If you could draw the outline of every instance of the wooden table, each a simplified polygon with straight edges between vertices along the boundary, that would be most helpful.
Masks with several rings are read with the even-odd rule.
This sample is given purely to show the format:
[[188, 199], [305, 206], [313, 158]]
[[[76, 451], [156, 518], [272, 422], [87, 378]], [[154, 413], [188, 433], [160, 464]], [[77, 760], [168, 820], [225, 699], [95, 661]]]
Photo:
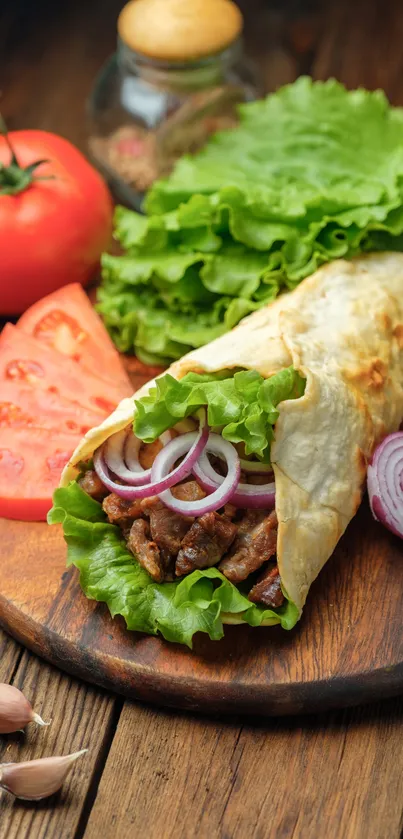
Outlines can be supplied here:
[[[259, 721], [248, 719], [209, 719], [126, 702], [65, 676], [25, 651], [0, 632], [0, 679], [21, 687], [45, 719], [53, 718], [52, 727], [0, 739], [0, 762], [89, 749], [88, 757], [79, 762], [59, 798], [35, 805], [14, 802], [8, 794], [0, 794], [0, 839], [127, 839], [192, 839], [388, 839], [400, 837], [403, 823], [403, 699], [317, 717]], [[57, 131], [84, 148], [84, 102], [103, 59], [113, 50], [119, 0], [74, 0], [52, 3], [41, 0], [3, 0], [0, 11], [0, 81], [3, 114], [11, 128], [36, 127]], [[249, 52], [258, 60], [268, 91], [304, 72], [322, 79], [334, 75], [350, 86], [383, 87], [395, 104], [403, 104], [403, 11], [398, 0], [339, 0], [335, 2], [243, 0]]]

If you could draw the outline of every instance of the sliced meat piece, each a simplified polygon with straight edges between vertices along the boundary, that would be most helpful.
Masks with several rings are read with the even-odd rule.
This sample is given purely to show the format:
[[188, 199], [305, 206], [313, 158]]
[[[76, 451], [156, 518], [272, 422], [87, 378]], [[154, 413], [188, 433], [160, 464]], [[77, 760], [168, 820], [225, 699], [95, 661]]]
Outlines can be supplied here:
[[232, 543], [237, 533], [237, 526], [224, 516], [214, 512], [209, 512], [194, 521], [183, 540], [177, 559], [175, 568], [177, 576], [182, 576], [192, 571], [196, 568], [207, 568], [217, 564]]
[[[158, 439], [152, 443], [148, 444], [144, 444], [140, 447], [139, 456], [139, 461], [141, 465], [145, 470], [151, 468], [156, 457], [163, 447], [162, 442]], [[177, 436], [177, 433], [171, 428], [170, 433], [172, 438]]]
[[102, 501], [107, 496], [109, 491], [107, 490], [94, 470], [87, 470], [78, 481], [80, 488], [95, 500]]
[[143, 469], [147, 469], [151, 468], [155, 459], [157, 455], [161, 450], [163, 446], [159, 439], [150, 444], [144, 444], [140, 447], [139, 456], [139, 461]]
[[110, 493], [103, 501], [103, 509], [107, 515], [108, 519], [111, 524], [117, 525], [125, 529], [130, 528], [135, 519], [141, 517], [141, 504], [140, 500], [135, 500], [131, 501], [123, 499], [114, 493]]
[[196, 481], [190, 480], [176, 486], [172, 488], [172, 493], [174, 496], [176, 498], [183, 501], [187, 501], [191, 502], [201, 500], [205, 498], [206, 494]]
[[134, 555], [140, 564], [149, 574], [155, 582], [159, 583], [163, 582], [165, 573], [164, 564], [157, 545], [150, 538], [148, 522], [143, 519], [137, 519], [132, 526], [127, 541], [127, 547]]
[[154, 541], [166, 555], [176, 555], [179, 550], [181, 542], [191, 525], [192, 519], [181, 516], [168, 509], [158, 497], [154, 496], [143, 500], [141, 506], [142, 512], [149, 518], [151, 534]]
[[233, 505], [229, 503], [227, 503], [224, 508], [224, 514], [228, 519], [233, 520], [234, 520], [238, 512], [238, 509]]
[[257, 604], [261, 604], [270, 608], [277, 608], [284, 604], [284, 596], [281, 589], [279, 571], [277, 565], [267, 568], [253, 587], [248, 596], [249, 600]]
[[[150, 518], [150, 526], [152, 538], [157, 544], [166, 558], [176, 556], [180, 548], [181, 542], [192, 524], [193, 518], [182, 516], [168, 509], [158, 497], [154, 496], [143, 500], [141, 504], [141, 511]], [[205, 497], [205, 493], [199, 486], [196, 481], [190, 481], [172, 488], [172, 492], [175, 497], [181, 500], [190, 501], [200, 500]]]
[[276, 553], [277, 541], [277, 518], [274, 510], [268, 515], [263, 510], [248, 510], [238, 527], [238, 534], [229, 556], [223, 559], [219, 566], [219, 570], [234, 584], [246, 579], [253, 572], [259, 568]]

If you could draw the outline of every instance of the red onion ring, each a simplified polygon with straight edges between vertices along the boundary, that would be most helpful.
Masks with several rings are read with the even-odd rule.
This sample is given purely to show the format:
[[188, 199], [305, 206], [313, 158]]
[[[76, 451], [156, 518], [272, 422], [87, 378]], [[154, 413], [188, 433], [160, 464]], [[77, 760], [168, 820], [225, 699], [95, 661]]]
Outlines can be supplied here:
[[[106, 446], [104, 453], [104, 458], [107, 466], [119, 479], [130, 485], [142, 485], [150, 481], [151, 477], [151, 467], [145, 471], [141, 465], [139, 459], [139, 453], [143, 442], [132, 433], [131, 428], [123, 442], [123, 449], [118, 450], [118, 455], [121, 459], [121, 463], [116, 459], [110, 456], [110, 451], [109, 444], [113, 437], [108, 440]], [[158, 438], [163, 446], [167, 445], [173, 437], [170, 431], [166, 431]]]
[[[214, 485], [212, 494], [201, 500], [189, 502], [174, 498], [170, 490], [160, 493], [159, 497], [168, 508], [184, 516], [199, 516], [224, 506], [232, 497], [235, 489], [238, 484], [240, 475], [240, 464], [237, 452], [233, 445], [216, 434], [210, 433], [207, 442], [203, 448], [225, 459], [228, 469], [227, 476], [221, 479], [220, 486]], [[164, 464], [161, 459], [159, 465], [155, 459], [152, 469], [152, 475], [154, 479], [161, 479], [173, 464], [172, 458], [168, 453], [168, 446], [163, 451], [166, 455]]]
[[[150, 482], [151, 474], [151, 468], [145, 470], [141, 465], [138, 457], [142, 442], [133, 434], [131, 429], [125, 429], [116, 433], [105, 442], [103, 450], [103, 458], [106, 466], [119, 480], [130, 486], [136, 486], [143, 485]], [[158, 438], [164, 446], [171, 440], [171, 436], [170, 432], [165, 432]]]
[[[143, 441], [142, 441], [132, 433], [130, 428], [125, 440], [123, 452], [123, 459], [130, 472], [135, 473], [147, 473], [149, 480], [151, 472], [151, 468], [144, 471], [139, 461], [139, 452]], [[109, 467], [117, 474], [116, 470], [111, 466]]]
[[[190, 432], [173, 439], [161, 450], [155, 459], [151, 471], [151, 483], [139, 486], [126, 486], [115, 482], [108, 473], [103, 454], [105, 444], [94, 452], [94, 467], [98, 476], [107, 489], [124, 499], [129, 500], [139, 499], [161, 494], [165, 490], [182, 480], [191, 473], [193, 465], [199, 457], [203, 450], [208, 438], [209, 430], [205, 422], [201, 422], [199, 432]], [[167, 459], [167, 451], [172, 466], [180, 456], [186, 455], [178, 467], [161, 479], [153, 480], [153, 470], [159, 463], [164, 464]]]
[[[237, 507], [244, 508], [251, 508], [272, 509], [275, 505], [275, 481], [261, 485], [250, 485], [243, 483], [238, 483], [230, 499], [230, 503]], [[218, 486], [222, 485], [224, 479], [212, 466], [207, 456], [207, 452], [212, 452], [208, 443], [202, 454], [193, 467], [193, 473], [203, 487], [207, 491], [211, 491]]]
[[[105, 443], [103, 449], [103, 459], [106, 467], [121, 481], [130, 486], [137, 486], [149, 482], [150, 478], [151, 469], [144, 470], [138, 460], [138, 454], [141, 445], [141, 441], [134, 437], [133, 433], [125, 429], [111, 436]], [[130, 440], [134, 440], [134, 446], [131, 445], [131, 460], [128, 468], [126, 460], [126, 451]], [[134, 448], [137, 453], [137, 457], [134, 456]]]
[[396, 535], [403, 539], [403, 432], [397, 432], [387, 436], [375, 451], [372, 462], [368, 467], [367, 480], [367, 486], [371, 510], [374, 518]]

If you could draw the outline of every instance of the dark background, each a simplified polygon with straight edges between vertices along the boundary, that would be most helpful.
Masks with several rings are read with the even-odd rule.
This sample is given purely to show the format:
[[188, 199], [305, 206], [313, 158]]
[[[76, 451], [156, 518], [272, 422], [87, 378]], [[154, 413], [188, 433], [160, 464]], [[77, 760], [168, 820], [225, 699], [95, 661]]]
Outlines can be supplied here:
[[[116, 39], [116, 17], [124, 4], [119, 0], [0, 0], [0, 108], [10, 128], [39, 127], [59, 132], [85, 147], [84, 104], [98, 70], [108, 54], [114, 50]], [[245, 16], [245, 37], [247, 52], [257, 60], [267, 92], [291, 80], [301, 73], [310, 73], [316, 78], [336, 77], [350, 87], [361, 85], [384, 88], [394, 104], [403, 104], [403, 6], [399, 0], [280, 0], [238, 0]]]

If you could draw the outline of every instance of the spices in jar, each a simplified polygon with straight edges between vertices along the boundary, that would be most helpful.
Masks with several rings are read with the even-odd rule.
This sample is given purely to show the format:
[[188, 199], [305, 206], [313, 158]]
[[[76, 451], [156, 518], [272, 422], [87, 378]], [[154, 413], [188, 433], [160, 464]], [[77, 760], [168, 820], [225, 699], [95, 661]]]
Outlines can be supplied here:
[[100, 74], [89, 102], [89, 149], [95, 161], [110, 181], [120, 198], [139, 210], [144, 193], [157, 178], [167, 175], [182, 154], [196, 152], [214, 131], [231, 129], [237, 123], [237, 104], [257, 98], [259, 91], [252, 72], [243, 58], [241, 45], [242, 15], [232, 0], [132, 0], [123, 8], [118, 21], [118, 50]]

